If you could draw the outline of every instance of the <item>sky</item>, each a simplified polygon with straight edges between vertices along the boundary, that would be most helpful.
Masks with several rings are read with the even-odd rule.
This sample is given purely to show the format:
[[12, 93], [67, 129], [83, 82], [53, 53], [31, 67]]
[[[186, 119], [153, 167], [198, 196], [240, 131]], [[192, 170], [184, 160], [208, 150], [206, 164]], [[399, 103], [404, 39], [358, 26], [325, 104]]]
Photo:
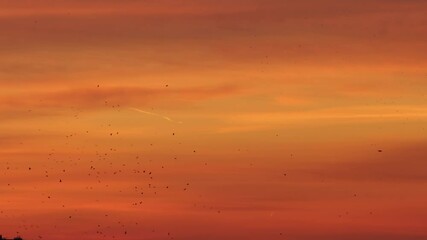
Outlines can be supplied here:
[[427, 55], [427, 0], [301, 0], [297, 1], [279, 0], [84, 0], [0, 0], [0, 233], [10, 238], [20, 234], [24, 239], [67, 240], [75, 239], [90, 240], [116, 239], [127, 240], [237, 240], [416, 240], [427, 239]]

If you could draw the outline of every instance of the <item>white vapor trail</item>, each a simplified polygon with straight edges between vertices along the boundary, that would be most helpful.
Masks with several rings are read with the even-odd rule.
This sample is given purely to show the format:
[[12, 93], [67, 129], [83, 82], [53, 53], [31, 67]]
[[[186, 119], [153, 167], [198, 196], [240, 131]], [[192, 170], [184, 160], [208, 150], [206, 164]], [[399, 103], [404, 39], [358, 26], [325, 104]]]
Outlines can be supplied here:
[[146, 111], [136, 108], [131, 107], [130, 109], [135, 111], [149, 115], [150, 115], [162, 118], [165, 120], [172, 122], [181, 124], [182, 123], [181, 121], [177, 121], [173, 120], [170, 118], [166, 116], [161, 115], [156, 113]]

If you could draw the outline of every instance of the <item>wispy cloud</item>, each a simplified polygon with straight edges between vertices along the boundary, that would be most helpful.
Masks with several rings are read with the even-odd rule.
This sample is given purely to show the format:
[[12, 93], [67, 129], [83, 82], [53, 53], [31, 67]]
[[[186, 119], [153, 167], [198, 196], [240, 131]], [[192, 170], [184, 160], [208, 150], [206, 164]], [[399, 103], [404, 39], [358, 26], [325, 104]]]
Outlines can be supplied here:
[[132, 108], [128, 108], [135, 111], [136, 111], [140, 113], [146, 114], [154, 116], [159, 117], [170, 122], [177, 123], [182, 123], [181, 121], [177, 121], [173, 120], [169, 117], [155, 113], [147, 111], [146, 111], [136, 108], [130, 107]]
[[30, 116], [44, 110], [49, 109], [52, 111], [64, 109], [87, 110], [100, 110], [115, 107], [149, 106], [162, 106], [167, 108], [178, 107], [179, 105], [193, 103], [211, 99], [224, 97], [238, 93], [238, 88], [233, 86], [219, 86], [217, 87], [199, 87], [172, 89], [164, 88], [165, 89], [155, 88], [129, 87], [83, 88], [64, 90], [29, 92], [19, 92], [12, 94], [4, 95], [0, 97], [0, 108], [3, 112], [14, 113], [13, 115], [17, 115]]

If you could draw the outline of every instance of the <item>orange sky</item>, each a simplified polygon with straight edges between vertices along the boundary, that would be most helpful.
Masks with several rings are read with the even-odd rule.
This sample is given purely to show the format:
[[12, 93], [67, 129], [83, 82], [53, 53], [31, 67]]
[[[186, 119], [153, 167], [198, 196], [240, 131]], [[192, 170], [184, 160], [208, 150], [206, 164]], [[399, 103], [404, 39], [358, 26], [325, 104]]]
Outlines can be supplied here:
[[427, 2], [420, 0], [320, 0], [287, 1], [283, 0], [146, 0], [84, 0], [0, 0], [0, 234], [10, 237], [20, 235], [26, 239], [69, 240], [121, 239], [232, 240], [414, 240], [427, 239], [427, 131]]

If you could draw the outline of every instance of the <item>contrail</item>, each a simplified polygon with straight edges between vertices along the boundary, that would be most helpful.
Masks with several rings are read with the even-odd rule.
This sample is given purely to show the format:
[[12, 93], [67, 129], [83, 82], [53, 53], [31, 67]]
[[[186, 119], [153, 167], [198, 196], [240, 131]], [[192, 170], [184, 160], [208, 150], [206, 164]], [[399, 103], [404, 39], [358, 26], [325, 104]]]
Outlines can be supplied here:
[[140, 109], [131, 107], [130, 109], [129, 107], [129, 109], [142, 113], [150, 115], [159, 117], [164, 119], [165, 120], [172, 122], [181, 124], [182, 123], [181, 121], [177, 121], [173, 120], [170, 118], [169, 117], [158, 114], [152, 112], [144, 111]]

